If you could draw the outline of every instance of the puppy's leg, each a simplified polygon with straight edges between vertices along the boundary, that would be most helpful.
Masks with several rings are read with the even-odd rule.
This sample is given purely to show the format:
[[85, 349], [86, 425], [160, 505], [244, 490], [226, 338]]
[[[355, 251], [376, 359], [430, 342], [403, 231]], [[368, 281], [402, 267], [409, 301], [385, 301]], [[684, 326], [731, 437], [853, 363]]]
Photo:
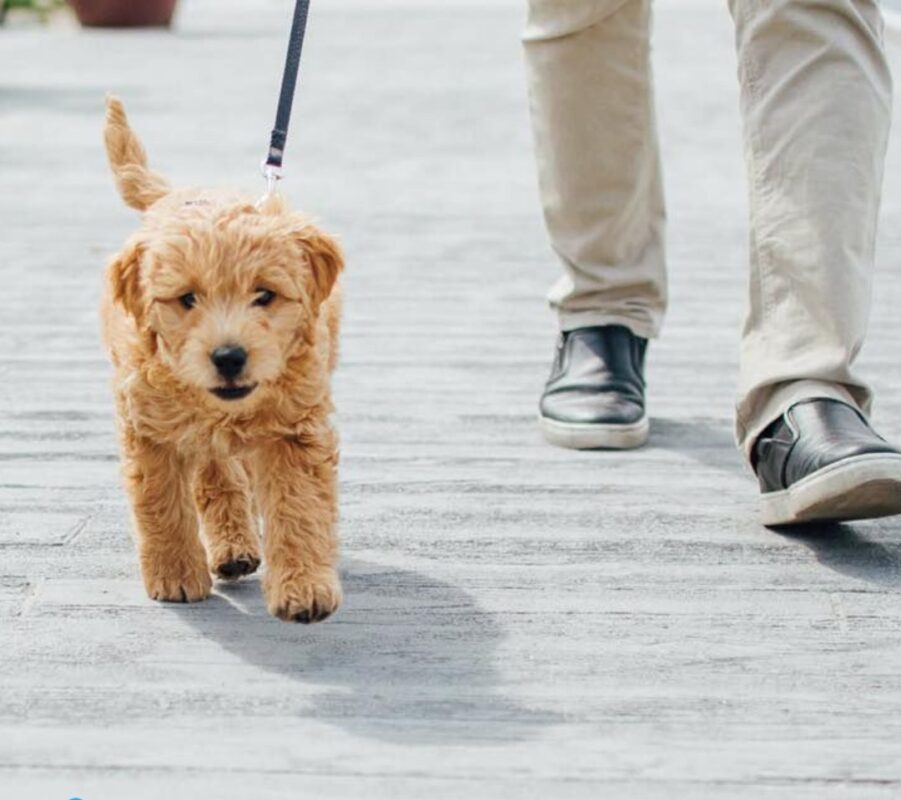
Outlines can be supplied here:
[[206, 547], [210, 571], [222, 579], [235, 580], [244, 575], [253, 573], [260, 565], [260, 548], [255, 515], [252, 506], [249, 480], [243, 465], [236, 459], [214, 459], [200, 466], [195, 476], [194, 487], [194, 498], [201, 517], [203, 536]]
[[285, 620], [307, 623], [323, 620], [338, 608], [343, 597], [336, 567], [338, 554], [337, 527], [336, 442], [332, 433], [327, 431], [313, 443], [305, 443], [284, 439], [265, 446], [258, 455], [256, 470], [259, 492], [265, 523], [264, 547], [267, 566], [263, 586], [269, 612]]
[[148, 595], [157, 601], [192, 602], [206, 598], [212, 588], [203, 548], [198, 535], [197, 515], [191, 498], [186, 466], [173, 449], [155, 444], [126, 432], [124, 452], [124, 472], [126, 485], [132, 501], [141, 571]]
[[340, 285], [336, 284], [333, 288], [332, 292], [327, 301], [323, 305], [322, 314], [324, 318], [328, 333], [329, 350], [328, 365], [328, 372], [334, 372], [339, 358], [339, 337], [343, 298]]

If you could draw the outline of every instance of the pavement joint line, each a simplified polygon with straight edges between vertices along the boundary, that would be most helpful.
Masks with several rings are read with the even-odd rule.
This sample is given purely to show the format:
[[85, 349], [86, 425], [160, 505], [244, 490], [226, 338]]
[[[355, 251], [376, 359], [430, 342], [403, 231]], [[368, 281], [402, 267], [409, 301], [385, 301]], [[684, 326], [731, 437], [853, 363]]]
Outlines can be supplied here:
[[55, 543], [59, 546], [64, 546], [72, 544], [77, 540], [86, 528], [89, 522], [99, 515], [100, 511], [94, 511], [84, 516], [76, 522], [64, 536], [59, 543]]
[[28, 615], [36, 602], [41, 589], [46, 582], [46, 578], [39, 578], [29, 584], [25, 592], [25, 596], [16, 615], [18, 617], [23, 617]]

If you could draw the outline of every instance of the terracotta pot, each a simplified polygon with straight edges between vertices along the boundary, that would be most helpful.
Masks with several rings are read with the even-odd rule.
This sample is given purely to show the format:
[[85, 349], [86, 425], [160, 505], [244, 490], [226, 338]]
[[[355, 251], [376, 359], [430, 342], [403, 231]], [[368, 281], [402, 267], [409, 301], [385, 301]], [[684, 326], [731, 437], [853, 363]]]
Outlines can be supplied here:
[[169, 26], [178, 0], [68, 0], [81, 24], [90, 27], [128, 27], [151, 26]]

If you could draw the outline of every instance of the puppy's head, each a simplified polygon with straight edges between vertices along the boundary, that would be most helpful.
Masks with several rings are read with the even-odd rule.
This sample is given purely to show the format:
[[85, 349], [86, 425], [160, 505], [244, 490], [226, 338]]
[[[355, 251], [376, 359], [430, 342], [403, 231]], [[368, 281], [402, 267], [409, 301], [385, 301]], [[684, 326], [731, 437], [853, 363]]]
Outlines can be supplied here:
[[344, 261], [335, 241], [300, 215], [289, 213], [276, 195], [260, 206], [229, 194], [172, 189], [163, 177], [149, 169], [145, 149], [129, 125], [122, 103], [112, 96], [107, 101], [105, 140], [109, 162], [124, 202], [145, 213], [143, 226], [109, 266], [110, 297], [134, 320], [150, 358], [156, 359], [179, 381], [199, 389], [218, 402], [232, 406], [246, 398], [259, 397], [284, 374], [293, 355], [314, 343], [319, 307], [330, 294]]
[[135, 321], [138, 329], [151, 344], [150, 351], [180, 381], [200, 389], [219, 402], [232, 405], [247, 398], [262, 396], [284, 373], [293, 354], [314, 344], [319, 307], [331, 292], [343, 262], [336, 241], [297, 214], [258, 210], [253, 204], [216, 204], [215, 200], [183, 201], [173, 194], [147, 215], [144, 228], [113, 262], [108, 272], [112, 297]]

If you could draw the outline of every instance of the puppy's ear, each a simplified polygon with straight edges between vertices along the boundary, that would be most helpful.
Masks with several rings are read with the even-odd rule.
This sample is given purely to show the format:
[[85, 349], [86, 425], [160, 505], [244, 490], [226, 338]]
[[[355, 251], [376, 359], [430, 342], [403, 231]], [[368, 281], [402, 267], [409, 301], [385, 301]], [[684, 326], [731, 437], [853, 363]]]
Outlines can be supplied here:
[[343, 253], [337, 241], [328, 234], [311, 225], [306, 225], [299, 235], [299, 240], [307, 255], [311, 272], [310, 293], [317, 307], [328, 298], [344, 265]]
[[141, 255], [142, 251], [138, 244], [129, 244], [109, 265], [107, 271], [107, 277], [110, 293], [114, 301], [120, 305], [127, 314], [140, 321], [143, 311], [139, 276]]

